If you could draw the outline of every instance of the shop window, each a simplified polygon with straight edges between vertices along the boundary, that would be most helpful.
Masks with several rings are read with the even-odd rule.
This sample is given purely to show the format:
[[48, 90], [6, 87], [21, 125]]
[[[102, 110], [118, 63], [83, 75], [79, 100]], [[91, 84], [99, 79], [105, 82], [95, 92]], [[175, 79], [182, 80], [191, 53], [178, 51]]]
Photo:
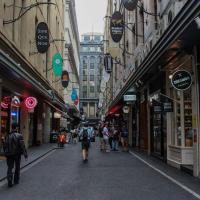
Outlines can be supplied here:
[[[172, 88], [173, 91], [175, 100], [174, 105], [174, 125], [175, 133], [172, 138], [172, 144], [179, 146], [191, 147], [193, 146], [192, 127], [192, 98], [191, 89], [184, 91], [180, 91], [173, 89]], [[173, 135], [173, 130], [172, 133]]]

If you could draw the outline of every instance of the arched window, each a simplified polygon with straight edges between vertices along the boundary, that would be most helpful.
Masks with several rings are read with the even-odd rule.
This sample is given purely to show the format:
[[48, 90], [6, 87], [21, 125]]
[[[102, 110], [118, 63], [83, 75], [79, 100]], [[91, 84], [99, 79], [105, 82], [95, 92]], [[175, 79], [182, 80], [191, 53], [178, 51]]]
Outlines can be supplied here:
[[93, 56], [91, 57], [90, 58], [90, 69], [94, 69], [95, 61], [95, 57]]

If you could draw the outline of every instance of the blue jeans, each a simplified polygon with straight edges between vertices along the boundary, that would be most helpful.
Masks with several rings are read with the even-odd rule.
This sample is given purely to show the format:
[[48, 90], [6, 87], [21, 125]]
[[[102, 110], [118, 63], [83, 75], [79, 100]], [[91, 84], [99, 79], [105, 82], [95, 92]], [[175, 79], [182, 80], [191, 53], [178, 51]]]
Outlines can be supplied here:
[[112, 150], [118, 150], [118, 140], [112, 140]]

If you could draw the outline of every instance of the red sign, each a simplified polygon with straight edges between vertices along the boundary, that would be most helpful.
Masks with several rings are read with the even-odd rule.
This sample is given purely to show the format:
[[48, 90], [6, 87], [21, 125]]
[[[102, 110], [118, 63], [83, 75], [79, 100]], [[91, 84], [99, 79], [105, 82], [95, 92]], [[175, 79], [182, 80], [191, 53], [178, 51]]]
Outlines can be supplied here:
[[36, 98], [34, 97], [27, 97], [25, 100], [25, 104], [28, 109], [34, 109], [36, 107], [37, 103], [38, 103]]
[[76, 99], [74, 103], [77, 107], [79, 100], [78, 95], [77, 94]]

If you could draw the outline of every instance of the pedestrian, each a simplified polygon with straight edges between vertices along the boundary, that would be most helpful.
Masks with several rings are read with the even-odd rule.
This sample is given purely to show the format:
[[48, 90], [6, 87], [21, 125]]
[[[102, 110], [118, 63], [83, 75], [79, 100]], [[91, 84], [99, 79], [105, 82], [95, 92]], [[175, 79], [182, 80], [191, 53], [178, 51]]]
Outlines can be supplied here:
[[20, 169], [21, 155], [23, 154], [26, 160], [27, 160], [28, 157], [24, 142], [24, 140], [22, 134], [18, 132], [18, 125], [16, 124], [12, 124], [12, 131], [8, 134], [6, 135], [5, 140], [3, 144], [3, 147], [7, 162], [7, 168], [8, 166], [7, 173], [8, 187], [12, 187], [13, 185], [13, 173], [12, 171], [15, 165], [14, 180], [14, 184], [18, 184], [19, 183], [20, 175]]
[[118, 130], [114, 127], [113, 134], [112, 146], [112, 150], [114, 151], [118, 151], [118, 146], [119, 138], [119, 134]]
[[114, 125], [111, 125], [108, 130], [109, 134], [109, 142], [110, 148], [112, 151], [112, 145], [113, 137], [114, 129]]
[[103, 129], [103, 138], [104, 142], [103, 147], [103, 151], [108, 152], [109, 152], [108, 147], [107, 149], [109, 137], [108, 127], [108, 123], [107, 125], [106, 123]]
[[82, 140], [81, 145], [82, 143], [82, 150], [83, 162], [87, 162], [88, 161], [88, 157], [90, 144], [90, 140], [89, 136], [88, 129], [87, 127], [84, 127], [81, 132], [81, 136]]
[[99, 125], [98, 134], [100, 142], [100, 151], [103, 151], [104, 141], [103, 136], [103, 132], [104, 124], [103, 123]]
[[128, 129], [124, 123], [121, 130], [121, 135], [122, 149], [124, 151], [128, 151]]

